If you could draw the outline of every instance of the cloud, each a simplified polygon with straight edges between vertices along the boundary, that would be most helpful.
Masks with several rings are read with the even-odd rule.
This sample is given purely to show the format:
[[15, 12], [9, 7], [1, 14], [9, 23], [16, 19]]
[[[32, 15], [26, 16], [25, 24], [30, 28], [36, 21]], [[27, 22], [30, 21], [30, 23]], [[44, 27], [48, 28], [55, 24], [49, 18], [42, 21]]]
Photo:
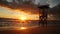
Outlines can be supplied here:
[[13, 2], [13, 0], [5, 0], [8, 2]]
[[47, 2], [50, 6], [52, 8], [56, 6], [60, 3], [60, 0], [48, 0]]

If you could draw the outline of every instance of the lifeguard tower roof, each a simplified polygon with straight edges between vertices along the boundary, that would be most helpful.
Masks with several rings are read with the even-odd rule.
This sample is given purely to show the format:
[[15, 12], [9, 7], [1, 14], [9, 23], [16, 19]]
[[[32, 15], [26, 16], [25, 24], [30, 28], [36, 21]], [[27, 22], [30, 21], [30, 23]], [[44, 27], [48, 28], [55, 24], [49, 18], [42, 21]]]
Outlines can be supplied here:
[[37, 8], [45, 9], [43, 8], [49, 8], [49, 4], [45, 4], [47, 5], [41, 5]]

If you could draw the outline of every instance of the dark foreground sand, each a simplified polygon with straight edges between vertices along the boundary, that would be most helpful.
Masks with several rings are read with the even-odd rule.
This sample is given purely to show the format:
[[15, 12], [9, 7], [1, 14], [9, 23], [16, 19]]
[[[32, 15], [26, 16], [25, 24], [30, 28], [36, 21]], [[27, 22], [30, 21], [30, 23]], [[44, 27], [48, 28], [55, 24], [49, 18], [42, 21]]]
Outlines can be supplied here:
[[0, 31], [0, 34], [60, 34], [60, 26], [58, 25], [52, 25], [54, 26], [49, 26], [45, 27], [45, 25], [43, 28], [43, 26], [31, 28], [29, 28], [25, 30], [8, 30]]
[[[17, 29], [12, 30], [6, 29], [8, 30], [1, 30], [1, 27], [0, 30], [0, 34], [60, 34], [60, 21], [50, 21], [49, 23], [48, 21], [47, 27], [45, 26], [41, 26], [37, 27], [29, 28], [25, 30], [15, 30]], [[50, 26], [50, 24], [51, 24], [51, 25]]]

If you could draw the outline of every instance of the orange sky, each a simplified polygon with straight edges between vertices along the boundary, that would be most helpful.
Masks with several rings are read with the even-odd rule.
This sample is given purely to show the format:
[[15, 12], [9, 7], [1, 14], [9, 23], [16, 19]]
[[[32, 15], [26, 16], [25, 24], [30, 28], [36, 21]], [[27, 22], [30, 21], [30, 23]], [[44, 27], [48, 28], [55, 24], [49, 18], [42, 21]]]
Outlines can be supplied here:
[[20, 19], [21, 17], [25, 17], [27, 21], [28, 20], [39, 20], [39, 15], [37, 14], [32, 14], [23, 12], [25, 11], [19, 10], [14, 10], [4, 7], [0, 7], [0, 17], [9, 18], [13, 18]]

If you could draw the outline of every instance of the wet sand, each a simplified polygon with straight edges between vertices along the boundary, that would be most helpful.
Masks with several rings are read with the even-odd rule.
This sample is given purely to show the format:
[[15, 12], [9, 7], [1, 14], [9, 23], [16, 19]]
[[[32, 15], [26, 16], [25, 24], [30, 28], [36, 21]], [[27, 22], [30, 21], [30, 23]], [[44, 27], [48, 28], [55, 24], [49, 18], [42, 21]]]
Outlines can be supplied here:
[[31, 28], [29, 28], [25, 30], [8, 30], [0, 31], [0, 34], [60, 34], [60, 26], [58, 25], [55, 25], [51, 26], [46, 26], [48, 27], [44, 26], [37, 27]]
[[36, 27], [28, 28], [24, 30], [15, 30], [17, 29], [12, 30], [6, 29], [8, 30], [1, 30], [0, 28], [0, 34], [60, 34], [60, 21], [51, 21], [49, 22], [48, 22], [47, 26], [40, 25], [42, 26]]

